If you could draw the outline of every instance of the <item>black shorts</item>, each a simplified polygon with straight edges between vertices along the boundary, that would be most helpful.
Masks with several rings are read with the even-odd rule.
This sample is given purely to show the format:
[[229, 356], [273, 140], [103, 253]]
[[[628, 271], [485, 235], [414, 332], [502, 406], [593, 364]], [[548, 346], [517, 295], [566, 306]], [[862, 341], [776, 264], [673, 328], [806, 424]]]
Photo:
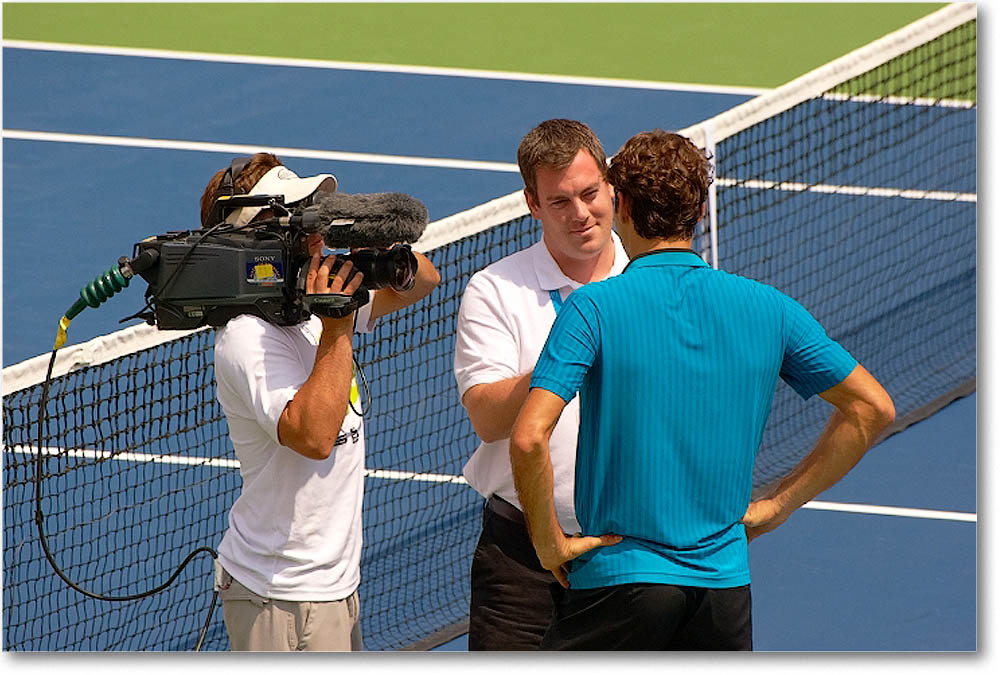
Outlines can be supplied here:
[[541, 566], [520, 513], [513, 505], [493, 496], [483, 512], [483, 529], [474, 554], [471, 572], [471, 594], [469, 628], [469, 651], [496, 650], [538, 650], [552, 615], [552, 586], [559, 586], [553, 575]]
[[541, 648], [551, 650], [735, 650], [752, 651], [751, 597], [749, 585], [735, 588], [714, 589], [664, 584], [634, 583], [593, 589], [565, 589], [557, 585], [552, 587], [555, 607], [553, 620], [543, 639]]

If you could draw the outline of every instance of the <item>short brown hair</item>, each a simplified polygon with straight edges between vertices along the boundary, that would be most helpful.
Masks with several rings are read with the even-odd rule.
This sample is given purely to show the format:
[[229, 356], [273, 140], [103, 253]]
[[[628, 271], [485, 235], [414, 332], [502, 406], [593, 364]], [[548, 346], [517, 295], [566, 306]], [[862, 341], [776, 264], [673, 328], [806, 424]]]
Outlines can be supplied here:
[[627, 197], [632, 220], [637, 234], [646, 239], [658, 238], [671, 240], [692, 238], [713, 180], [713, 171], [710, 158], [685, 137], [658, 129], [633, 135], [612, 159], [607, 178], [619, 193]]
[[571, 163], [581, 149], [586, 149], [596, 162], [602, 177], [606, 176], [607, 166], [606, 154], [598, 138], [586, 124], [578, 121], [566, 119], [552, 119], [543, 122], [530, 131], [522, 140], [517, 151], [518, 164], [526, 189], [533, 195], [537, 195], [536, 172], [539, 167], [563, 169]]
[[[238, 175], [233, 177], [235, 194], [247, 194], [267, 172], [283, 163], [274, 154], [261, 152], [252, 156], [250, 161]], [[206, 187], [200, 201], [201, 222], [204, 227], [215, 202], [222, 194], [221, 185], [228, 167], [217, 171], [212, 177]]]

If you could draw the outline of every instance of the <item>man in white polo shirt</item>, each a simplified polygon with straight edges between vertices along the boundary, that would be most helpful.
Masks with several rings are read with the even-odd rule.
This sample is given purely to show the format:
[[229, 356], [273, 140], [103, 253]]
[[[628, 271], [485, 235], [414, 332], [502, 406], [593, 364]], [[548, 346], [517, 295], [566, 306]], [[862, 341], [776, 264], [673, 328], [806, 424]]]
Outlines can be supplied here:
[[[483, 530], [472, 561], [469, 650], [537, 650], [552, 615], [552, 598], [548, 589], [554, 578], [539, 562], [526, 529], [514, 486], [507, 439], [528, 392], [532, 371], [562, 302], [576, 287], [620, 273], [629, 260], [612, 229], [613, 191], [606, 179], [606, 155], [596, 135], [584, 123], [563, 119], [544, 121], [525, 136], [518, 149], [518, 163], [525, 184], [524, 193], [531, 215], [542, 223], [542, 239], [530, 247], [491, 264], [474, 275], [465, 290], [459, 312], [454, 367], [460, 395], [476, 433], [483, 440], [464, 468], [465, 479], [487, 500], [483, 516]], [[553, 433], [551, 442], [557, 516], [565, 533], [580, 532], [573, 505], [574, 469], [580, 401], [576, 399], [567, 406]]]
[[[364, 440], [359, 396], [352, 375], [352, 332], [372, 330], [374, 319], [420, 300], [438, 283], [439, 275], [427, 258], [419, 254], [416, 280], [411, 290], [398, 292], [388, 287], [371, 292], [371, 301], [343, 318], [311, 316], [295, 326], [277, 325], [250, 313], [231, 318], [216, 334], [214, 360], [218, 399], [226, 416], [243, 483], [241, 493], [229, 512], [229, 526], [219, 547], [216, 578], [231, 648], [235, 651], [341, 651], [362, 649], [357, 588], [360, 581]], [[201, 204], [203, 226], [211, 225], [212, 207], [220, 195], [237, 194], [283, 195], [286, 204], [303, 203], [318, 190], [336, 190], [336, 179], [329, 174], [300, 178], [268, 152], [236, 160], [229, 169], [217, 172], [206, 188]], [[305, 292], [352, 294], [362, 281], [360, 273], [350, 277], [351, 262], [344, 263], [332, 278], [333, 255], [322, 260], [322, 235], [309, 235], [310, 268]], [[267, 208], [245, 207], [232, 212], [226, 221], [239, 225], [272, 216]]]

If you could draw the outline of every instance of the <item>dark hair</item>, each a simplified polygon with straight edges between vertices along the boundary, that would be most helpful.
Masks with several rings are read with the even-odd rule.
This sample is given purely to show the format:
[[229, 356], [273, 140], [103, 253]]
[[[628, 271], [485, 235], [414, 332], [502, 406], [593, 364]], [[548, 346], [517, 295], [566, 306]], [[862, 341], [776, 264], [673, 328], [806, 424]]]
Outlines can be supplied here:
[[566, 119], [552, 119], [543, 122], [530, 131], [522, 140], [517, 151], [518, 164], [526, 189], [533, 195], [537, 195], [536, 172], [539, 167], [563, 169], [571, 163], [581, 149], [586, 149], [596, 162], [602, 176], [606, 176], [607, 164], [605, 150], [594, 132], [584, 123]]
[[619, 193], [627, 197], [631, 218], [637, 234], [646, 239], [656, 238], [672, 240], [693, 238], [695, 227], [701, 218], [709, 187], [713, 181], [713, 171], [710, 158], [685, 137], [657, 129], [632, 136], [612, 159], [608, 172], [608, 180]]
[[[253, 155], [250, 161], [238, 175], [233, 177], [235, 194], [247, 194], [267, 172], [283, 163], [274, 154], [261, 152]], [[200, 200], [201, 221], [203, 228], [215, 202], [222, 193], [221, 186], [227, 168], [217, 171], [209, 181]]]

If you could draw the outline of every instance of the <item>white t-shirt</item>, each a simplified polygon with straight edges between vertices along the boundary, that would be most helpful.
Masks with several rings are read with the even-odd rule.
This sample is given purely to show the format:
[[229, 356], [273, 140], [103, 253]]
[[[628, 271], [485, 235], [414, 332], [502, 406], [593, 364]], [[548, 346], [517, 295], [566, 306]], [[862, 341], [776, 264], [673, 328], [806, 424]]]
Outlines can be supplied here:
[[[364, 447], [362, 419], [349, 408], [333, 451], [326, 460], [314, 461], [278, 443], [278, 421], [285, 407], [311, 373], [323, 324], [316, 316], [296, 326], [277, 326], [250, 314], [234, 318], [218, 330], [215, 341], [215, 373], [218, 399], [226, 416], [243, 483], [241, 494], [231, 508], [228, 528], [219, 547], [219, 560], [228, 572], [251, 591], [268, 598], [296, 601], [323, 601], [343, 599], [353, 593], [360, 581]], [[357, 312], [356, 327], [365, 332], [371, 329], [371, 302]], [[360, 401], [354, 400], [354, 407], [360, 411]]]
[[[556, 307], [551, 292], [557, 291], [562, 301], [581, 284], [563, 274], [542, 240], [530, 247], [499, 260], [473, 275], [464, 292], [459, 311], [454, 369], [460, 397], [474, 385], [494, 382], [517, 376], [533, 370], [556, 316]], [[580, 532], [573, 501], [576, 448], [579, 420], [579, 400], [577, 396], [565, 408], [550, 438], [556, 512], [562, 529], [571, 534]], [[486, 498], [494, 494], [521, 508], [515, 490], [509, 456], [509, 438], [489, 443], [482, 442], [464, 467], [463, 473], [468, 483]], [[629, 262], [616, 233], [611, 232], [616, 254], [609, 276], [619, 274]]]

